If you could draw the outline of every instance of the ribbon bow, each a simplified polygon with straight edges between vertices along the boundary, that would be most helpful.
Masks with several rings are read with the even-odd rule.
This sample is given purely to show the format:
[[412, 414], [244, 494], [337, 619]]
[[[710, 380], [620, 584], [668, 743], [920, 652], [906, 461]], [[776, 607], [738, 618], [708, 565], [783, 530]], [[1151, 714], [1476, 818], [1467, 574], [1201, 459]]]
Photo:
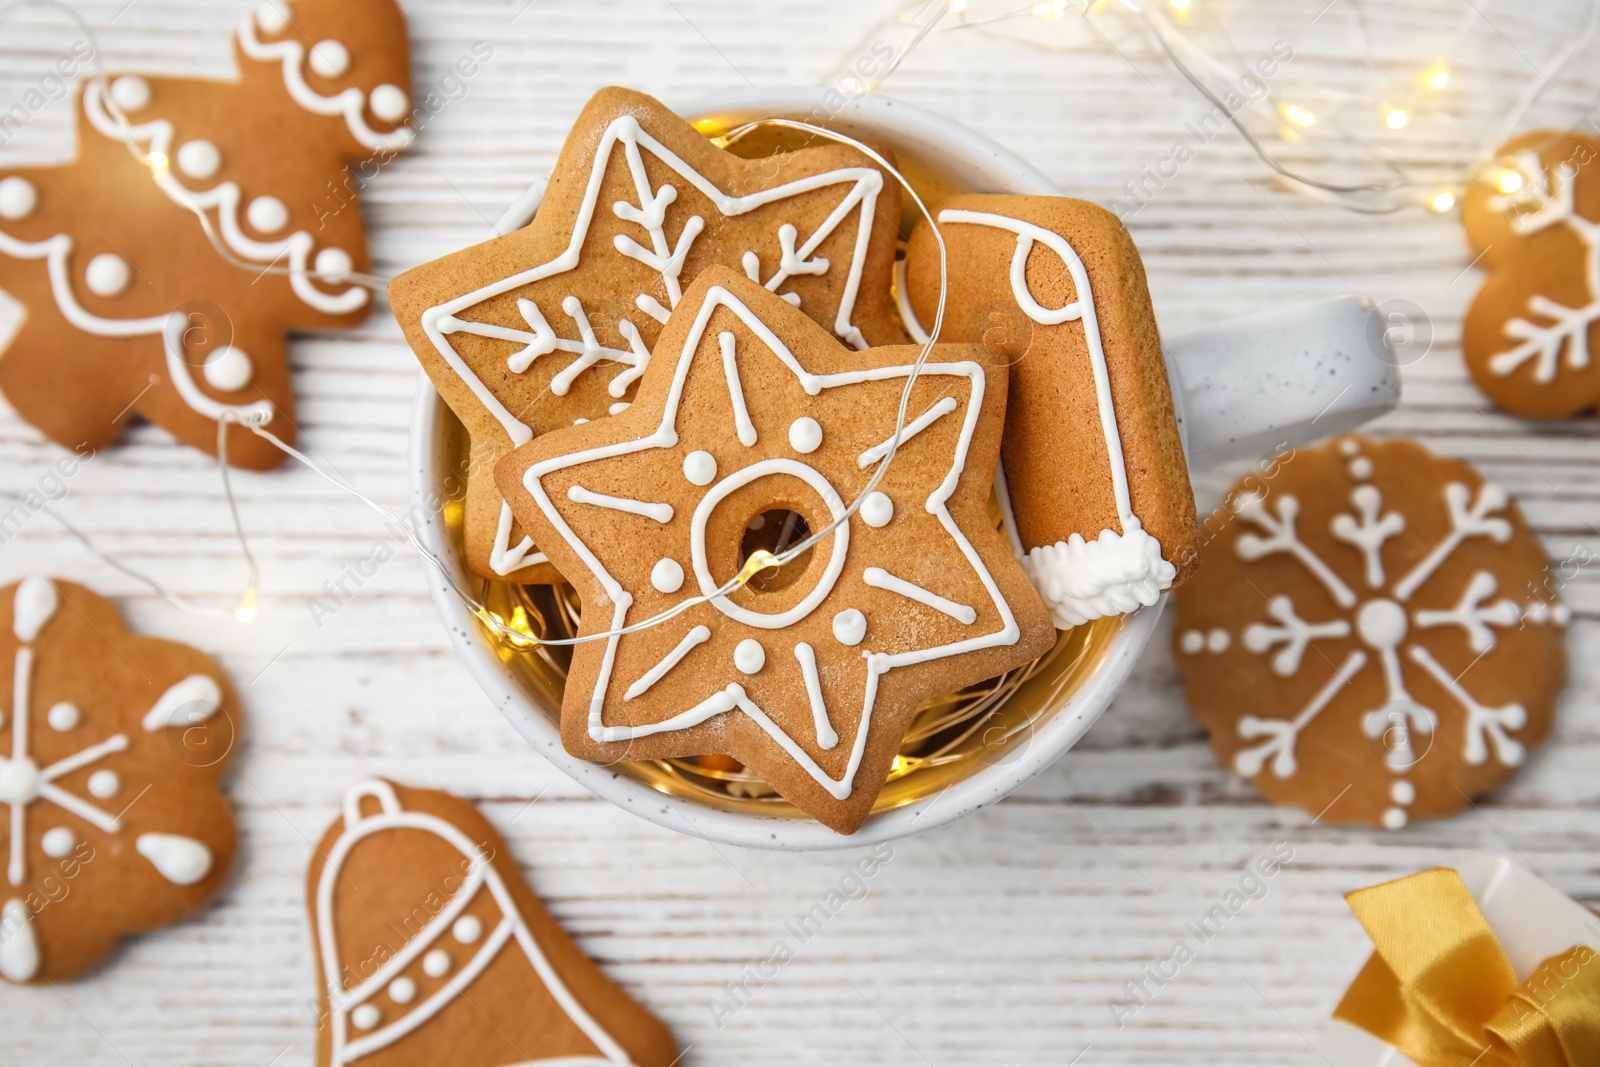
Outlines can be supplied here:
[[1439, 869], [1348, 894], [1347, 900], [1377, 948], [1335, 1011], [1335, 1017], [1372, 1033], [1423, 1067], [1592, 1067], [1600, 1063], [1600, 954], [1581, 944], [1544, 962], [1521, 984], [1489, 925], [1455, 870]]

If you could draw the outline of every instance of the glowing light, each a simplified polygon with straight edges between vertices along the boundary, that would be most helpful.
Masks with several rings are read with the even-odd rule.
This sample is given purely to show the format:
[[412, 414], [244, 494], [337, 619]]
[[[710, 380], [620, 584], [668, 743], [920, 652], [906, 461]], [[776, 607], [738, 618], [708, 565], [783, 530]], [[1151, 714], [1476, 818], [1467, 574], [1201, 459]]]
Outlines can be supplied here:
[[1038, 3], [1033, 6], [1032, 12], [1035, 16], [1046, 19], [1059, 19], [1063, 16], [1068, 5], [1068, 0], [1055, 0], [1051, 3]]
[[962, 14], [968, 9], [968, 0], [950, 0], [949, 5], [949, 11], [953, 14]]
[[1455, 205], [1456, 199], [1453, 193], [1449, 191], [1441, 191], [1432, 197], [1429, 203], [1430, 210], [1442, 214], [1450, 211]]
[[1279, 136], [1286, 142], [1292, 144], [1300, 143], [1303, 139], [1298, 130], [1288, 126], [1284, 126], [1279, 128]]
[[170, 169], [170, 161], [166, 153], [154, 152], [148, 155], [145, 160], [146, 164], [158, 179], [165, 177]]
[[1180, 22], [1186, 20], [1191, 12], [1192, 0], [1169, 0], [1169, 3], [1176, 19]]
[[1508, 169], [1501, 172], [1496, 183], [1499, 190], [1505, 194], [1513, 194], [1519, 191], [1524, 185], [1524, 177], [1518, 170]]
[[1390, 129], [1398, 130], [1406, 126], [1410, 118], [1409, 113], [1403, 109], [1395, 107], [1387, 110], [1384, 116], [1385, 123]]
[[257, 615], [258, 603], [258, 590], [252, 586], [247, 591], [235, 611], [235, 618], [242, 624], [248, 624], [254, 621]]
[[1290, 124], [1305, 128], [1309, 128], [1315, 125], [1318, 117], [1311, 111], [1300, 107], [1292, 103], [1284, 103], [1279, 105], [1279, 112]]
[[1439, 91], [1447, 87], [1451, 77], [1449, 65], [1441, 61], [1433, 64], [1423, 70], [1420, 76], [1423, 85], [1432, 90]]

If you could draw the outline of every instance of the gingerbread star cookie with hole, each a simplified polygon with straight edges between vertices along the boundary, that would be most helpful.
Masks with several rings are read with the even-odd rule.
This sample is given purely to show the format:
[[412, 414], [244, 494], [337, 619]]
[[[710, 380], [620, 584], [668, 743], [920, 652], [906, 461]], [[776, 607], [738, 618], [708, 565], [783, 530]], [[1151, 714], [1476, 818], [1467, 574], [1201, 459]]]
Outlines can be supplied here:
[[[410, 141], [409, 62], [405, 22], [393, 0], [268, 0], [243, 19], [234, 35], [235, 80], [123, 74], [84, 83], [79, 97], [77, 158], [64, 165], [0, 171], [0, 287], [21, 305], [20, 317], [0, 311], [0, 391], [28, 422], [65, 447], [108, 444], [137, 412], [192, 446], [215, 454], [222, 426], [265, 421], [279, 438], [294, 438], [294, 421], [285, 336], [288, 331], [353, 327], [367, 317], [373, 294], [351, 277], [370, 268], [351, 166], [389, 159]], [[248, 468], [274, 467], [284, 455], [269, 443], [236, 425], [226, 430], [229, 462]]]
[[1468, 190], [1463, 201], [1463, 222], [1477, 262], [1489, 275], [1469, 309], [1463, 328], [1463, 351], [1468, 367], [1483, 392], [1502, 408], [1528, 417], [1557, 418], [1594, 408], [1600, 401], [1600, 366], [1592, 354], [1600, 345], [1600, 184], [1591, 165], [1600, 153], [1600, 140], [1573, 132], [1539, 131], [1517, 137], [1499, 149], [1500, 166], [1490, 168]]
[[[498, 457], [541, 434], [627, 409], [665, 321], [699, 273], [714, 264], [732, 267], [774, 292], [856, 349], [905, 340], [893, 319], [889, 293], [899, 211], [898, 185], [891, 175], [854, 147], [825, 143], [764, 158], [746, 159], [717, 145], [658, 102], [638, 92], [608, 87], [588, 102], [564, 145], [534, 220], [524, 228], [409, 271], [391, 284], [389, 301], [436, 388], [477, 442], [490, 441]], [[555, 573], [493, 487], [492, 471], [475, 469], [469, 477], [465, 524], [468, 565], [480, 577], [527, 582], [556, 581]]]
[[1209, 544], [1196, 578], [1178, 593], [1174, 648], [1191, 706], [1209, 732], [1217, 756], [1275, 802], [1296, 805], [1327, 820], [1401, 828], [1414, 819], [1445, 817], [1510, 779], [1548, 734], [1566, 673], [1565, 628], [1571, 615], [1556, 593], [1544, 552], [1510, 496], [1466, 464], [1435, 455], [1418, 444], [1344, 437], [1322, 448], [1295, 452], [1249, 492], [1241, 482], [1227, 501], [1231, 519]]
[[347, 791], [344, 810], [319, 843], [306, 881], [319, 983], [318, 1067], [435, 1067], [498, 1067], [542, 1063], [579, 1067], [669, 1067], [680, 1059], [669, 1030], [616, 985], [572, 942], [529, 889], [501, 836], [470, 802], [446, 794], [373, 779]]
[[[563, 744], [572, 754], [598, 762], [722, 753], [750, 767], [786, 798], [842, 834], [855, 831], [872, 810], [912, 714], [925, 698], [995, 676], [1044, 654], [1056, 639], [1047, 612], [987, 512], [1006, 404], [1005, 366], [979, 347], [937, 345], [911, 388], [903, 431], [886, 475], [849, 519], [797, 559], [726, 595], [711, 596], [737, 575], [764, 536], [780, 551], [845, 517], [893, 446], [901, 396], [920, 350], [914, 345], [851, 351], [778, 295], [728, 268], [710, 268], [688, 289], [663, 330], [633, 406], [616, 417], [550, 433], [517, 450], [496, 468], [501, 491], [585, 604], [579, 635], [611, 634], [575, 647], [562, 713]], [[678, 613], [634, 633], [617, 632], [678, 609]]]
[[239, 722], [238, 699], [216, 662], [185, 645], [130, 635], [112, 605], [81, 586], [34, 577], [0, 590], [0, 699], [0, 854], [6, 862], [0, 884], [0, 977], [15, 983], [44, 983], [72, 978], [101, 961], [122, 935], [174, 922], [198, 908], [219, 888], [235, 853], [235, 825], [218, 783], [232, 750]]

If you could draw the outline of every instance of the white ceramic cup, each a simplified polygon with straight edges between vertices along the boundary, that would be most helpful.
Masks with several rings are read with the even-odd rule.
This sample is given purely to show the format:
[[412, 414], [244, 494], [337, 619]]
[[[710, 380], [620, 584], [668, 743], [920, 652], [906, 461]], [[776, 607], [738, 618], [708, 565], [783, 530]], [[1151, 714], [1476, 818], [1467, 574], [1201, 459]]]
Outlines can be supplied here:
[[[1356, 297], [1339, 298], [1270, 311], [1171, 339], [1164, 345], [1186, 447], [1195, 464], [1251, 455], [1345, 431], [1393, 407], [1399, 399], [1398, 376], [1369, 302]], [[1023, 752], [989, 765], [935, 795], [871, 816], [857, 833], [845, 837], [814, 821], [722, 810], [657, 791], [613, 768], [570, 757], [559, 740], [558, 712], [508, 668], [478, 622], [440, 574], [431, 573], [430, 592], [469, 670], [503, 715], [540, 753], [574, 779], [622, 808], [669, 828], [729, 845], [806, 851], [856, 847], [900, 838], [948, 824], [1007, 795], [1070, 748], [1109, 705], [1153, 633], [1165, 600], [1128, 618], [1116, 632], [1097, 670], [1073, 690], [1062, 707], [1039, 723]], [[740, 89], [691, 102], [678, 110], [691, 121], [708, 120], [725, 129], [768, 116], [801, 119], [894, 149], [899, 167], [929, 203], [956, 190], [1061, 196], [1061, 190], [1035, 168], [984, 136], [947, 118], [877, 95], [841, 99], [828, 89]], [[451, 416], [425, 376], [419, 384], [410, 437], [413, 500], [426, 517], [419, 534], [432, 552], [468, 584], [460, 550], [439, 515], [427, 513], [426, 502], [437, 499], [454, 454], [447, 439]], [[535, 213], [545, 184], [539, 180], [501, 218], [501, 233], [525, 224]]]

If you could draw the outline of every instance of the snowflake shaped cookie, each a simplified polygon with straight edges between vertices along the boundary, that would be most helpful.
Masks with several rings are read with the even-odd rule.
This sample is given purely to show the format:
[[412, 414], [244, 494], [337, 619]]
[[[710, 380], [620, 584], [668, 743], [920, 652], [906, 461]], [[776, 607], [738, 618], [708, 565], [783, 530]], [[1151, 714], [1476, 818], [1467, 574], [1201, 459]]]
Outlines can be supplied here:
[[[759, 159], [744, 159], [721, 148], [649, 96], [613, 87], [595, 95], [575, 123], [532, 222], [522, 229], [411, 270], [392, 283], [389, 296], [397, 317], [434, 384], [477, 442], [491, 442], [497, 458], [542, 433], [626, 410], [664, 322], [700, 271], [715, 264], [734, 268], [791, 303], [855, 348], [904, 340], [889, 307], [899, 197], [894, 179], [854, 148], [829, 143]], [[483, 577], [526, 582], [552, 581], [556, 576], [493, 488], [491, 467], [469, 471], [466, 532], [469, 565]]]
[[[570, 752], [596, 761], [724, 753], [751, 767], [786, 797], [841, 833], [854, 831], [872, 809], [910, 717], [922, 700], [1001, 673], [1041, 655], [1055, 639], [1045, 609], [986, 510], [998, 455], [1005, 391], [1004, 364], [979, 347], [937, 346], [912, 390], [899, 450], [884, 481], [847, 523], [771, 579], [697, 605], [647, 630], [578, 645], [563, 706], [563, 741]], [[695, 282], [663, 332], [633, 408], [615, 418], [551, 433], [514, 452], [498, 469], [499, 487], [586, 605], [580, 635], [621, 629], [720, 588], [739, 572], [750, 533], [784, 512], [816, 531], [843, 515], [888, 450], [902, 391], [918, 350], [908, 346], [851, 352], [778, 296], [727, 268], [710, 268]]]
[[1484, 392], [1502, 408], [1530, 417], [1561, 417], [1594, 407], [1600, 400], [1600, 366], [1593, 355], [1600, 342], [1600, 189], [1592, 165], [1600, 154], [1600, 141], [1574, 132], [1542, 131], [1520, 136], [1500, 148], [1501, 163], [1470, 188], [1463, 202], [1463, 218], [1477, 261], [1490, 275], [1470, 307], [1464, 326], [1463, 347], [1467, 365]]
[[1361, 821], [1398, 829], [1412, 819], [1447, 816], [1511, 777], [1549, 732], [1555, 700], [1565, 678], [1564, 630], [1571, 613], [1557, 597], [1544, 552], [1506, 492], [1463, 463], [1436, 456], [1417, 444], [1348, 437], [1322, 448], [1294, 453], [1251, 492], [1236, 486], [1195, 582], [1178, 594], [1175, 649], [1191, 703], [1221, 759], [1276, 802], [1295, 804], [1332, 821]]
[[[355, 327], [369, 314], [372, 293], [351, 275], [370, 270], [353, 166], [388, 160], [412, 139], [406, 23], [394, 0], [266, 0], [240, 20], [232, 42], [238, 77], [225, 80], [131, 73], [84, 81], [79, 95], [77, 156], [70, 163], [0, 172], [0, 287], [26, 309], [20, 324], [0, 315], [0, 390], [25, 419], [63, 446], [105, 445], [136, 411], [193, 447], [215, 453], [221, 424], [266, 421], [279, 437], [294, 438], [293, 404], [285, 336], [288, 331]], [[239, 467], [269, 468], [283, 461], [283, 452], [242, 427], [228, 430], [228, 460]], [[228, 45], [219, 39], [217, 61], [228, 65]]]
[[112, 605], [80, 586], [31, 577], [0, 592], [0, 676], [7, 698], [0, 698], [0, 804], [5, 865], [0, 882], [0, 977], [19, 984], [70, 978], [98, 962], [122, 934], [170, 923], [196, 909], [217, 889], [231, 862], [236, 838], [232, 814], [216, 785], [232, 749], [238, 702], [218, 666], [206, 656], [181, 644], [129, 635]]

